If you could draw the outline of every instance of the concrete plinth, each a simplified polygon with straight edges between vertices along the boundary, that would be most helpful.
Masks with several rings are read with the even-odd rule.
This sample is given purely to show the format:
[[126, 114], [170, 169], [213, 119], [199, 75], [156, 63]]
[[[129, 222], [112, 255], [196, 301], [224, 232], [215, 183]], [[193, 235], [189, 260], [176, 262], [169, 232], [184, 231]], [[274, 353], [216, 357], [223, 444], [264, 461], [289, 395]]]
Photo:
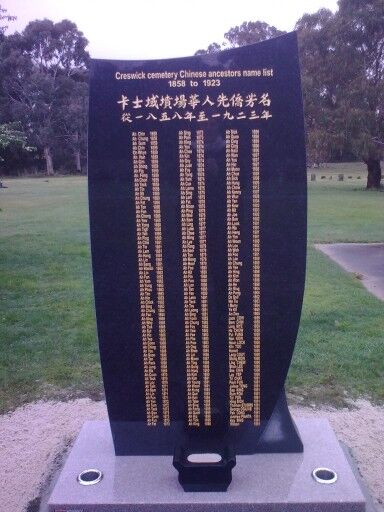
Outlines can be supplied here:
[[[107, 421], [94, 421], [85, 423], [60, 475], [49, 501], [49, 512], [211, 512], [216, 511], [251, 512], [363, 512], [365, 508], [365, 499], [345, 456], [327, 420], [323, 419], [301, 419], [296, 422], [304, 447], [304, 454], [264, 454], [237, 456], [237, 464], [233, 471], [233, 479], [227, 492], [207, 493], [185, 493], [177, 480], [177, 472], [172, 465], [172, 456], [115, 456], [109, 425]], [[103, 479], [95, 485], [83, 486], [77, 482], [77, 475], [88, 468], [97, 468], [103, 472]], [[319, 484], [313, 478], [311, 474], [316, 467], [326, 467], [336, 471], [338, 478], [334, 484]]]

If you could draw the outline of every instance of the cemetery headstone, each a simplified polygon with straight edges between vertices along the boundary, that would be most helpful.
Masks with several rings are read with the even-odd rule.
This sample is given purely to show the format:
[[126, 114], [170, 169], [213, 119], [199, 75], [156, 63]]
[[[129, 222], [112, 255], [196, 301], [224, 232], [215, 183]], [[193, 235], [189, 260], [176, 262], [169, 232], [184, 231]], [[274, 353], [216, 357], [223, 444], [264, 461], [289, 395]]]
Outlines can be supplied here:
[[204, 56], [156, 61], [121, 61], [93, 60], [91, 72], [89, 148], [89, 196], [94, 286], [101, 360], [110, 421], [117, 455], [170, 454], [179, 446], [181, 456], [191, 450], [224, 452], [229, 445], [236, 453], [254, 453], [260, 450], [301, 450], [301, 443], [289, 421], [284, 446], [267, 448], [261, 439], [275, 408], [285, 408], [284, 383], [291, 359], [299, 323], [304, 286], [306, 250], [306, 162], [298, 56], [295, 33], [265, 43]]

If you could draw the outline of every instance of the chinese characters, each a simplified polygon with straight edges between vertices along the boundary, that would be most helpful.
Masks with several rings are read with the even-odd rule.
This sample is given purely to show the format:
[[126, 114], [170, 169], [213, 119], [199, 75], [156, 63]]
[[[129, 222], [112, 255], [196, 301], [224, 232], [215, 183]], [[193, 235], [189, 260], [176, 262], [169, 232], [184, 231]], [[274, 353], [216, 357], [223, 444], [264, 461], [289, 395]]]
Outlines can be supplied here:
[[137, 95], [129, 97], [123, 93], [116, 103], [119, 107], [121, 122], [130, 124], [139, 121], [158, 121], [159, 123], [177, 121], [186, 121], [199, 123], [208, 121], [212, 119], [220, 119], [228, 121], [239, 120], [268, 120], [273, 117], [271, 110], [272, 99], [267, 91], [259, 94], [252, 92], [245, 94], [237, 92], [230, 94], [222, 92], [217, 95], [200, 94], [194, 93], [188, 94], [182, 93], [172, 96], [168, 94], [163, 95], [155, 94], [140, 97]]

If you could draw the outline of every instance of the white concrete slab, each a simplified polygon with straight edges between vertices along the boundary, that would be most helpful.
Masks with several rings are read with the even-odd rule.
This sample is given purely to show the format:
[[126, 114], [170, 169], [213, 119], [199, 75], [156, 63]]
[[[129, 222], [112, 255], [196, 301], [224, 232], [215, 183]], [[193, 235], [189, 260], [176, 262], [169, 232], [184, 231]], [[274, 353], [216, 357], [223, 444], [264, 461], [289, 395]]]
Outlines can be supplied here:
[[[327, 420], [323, 419], [301, 419], [296, 423], [304, 444], [304, 454], [261, 454], [237, 457], [237, 464], [233, 471], [233, 479], [227, 493], [185, 493], [178, 482], [176, 470], [172, 467], [172, 457], [158, 456], [128, 457], [118, 457], [114, 455], [112, 440], [108, 422], [92, 421], [85, 424], [67, 460], [49, 501], [49, 512], [203, 512], [221, 510], [225, 511], [322, 512], [364, 512], [365, 500], [349, 464]], [[329, 467], [339, 474], [336, 483], [327, 485], [316, 483], [311, 475], [314, 467]], [[88, 468], [99, 468], [104, 476], [100, 483], [90, 486], [82, 486], [76, 481], [77, 474]]]

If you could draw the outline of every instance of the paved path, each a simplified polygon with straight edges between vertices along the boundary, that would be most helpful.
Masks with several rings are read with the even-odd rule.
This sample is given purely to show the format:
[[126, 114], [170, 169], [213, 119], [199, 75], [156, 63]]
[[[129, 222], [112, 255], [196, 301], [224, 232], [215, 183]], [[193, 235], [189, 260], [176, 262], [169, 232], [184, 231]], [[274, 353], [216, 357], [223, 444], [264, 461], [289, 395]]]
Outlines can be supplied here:
[[324, 253], [340, 265], [344, 269], [349, 272], [354, 272], [362, 275], [362, 284], [374, 295], [384, 301], [384, 243], [337, 243], [335, 244], [316, 244], [315, 247]]

